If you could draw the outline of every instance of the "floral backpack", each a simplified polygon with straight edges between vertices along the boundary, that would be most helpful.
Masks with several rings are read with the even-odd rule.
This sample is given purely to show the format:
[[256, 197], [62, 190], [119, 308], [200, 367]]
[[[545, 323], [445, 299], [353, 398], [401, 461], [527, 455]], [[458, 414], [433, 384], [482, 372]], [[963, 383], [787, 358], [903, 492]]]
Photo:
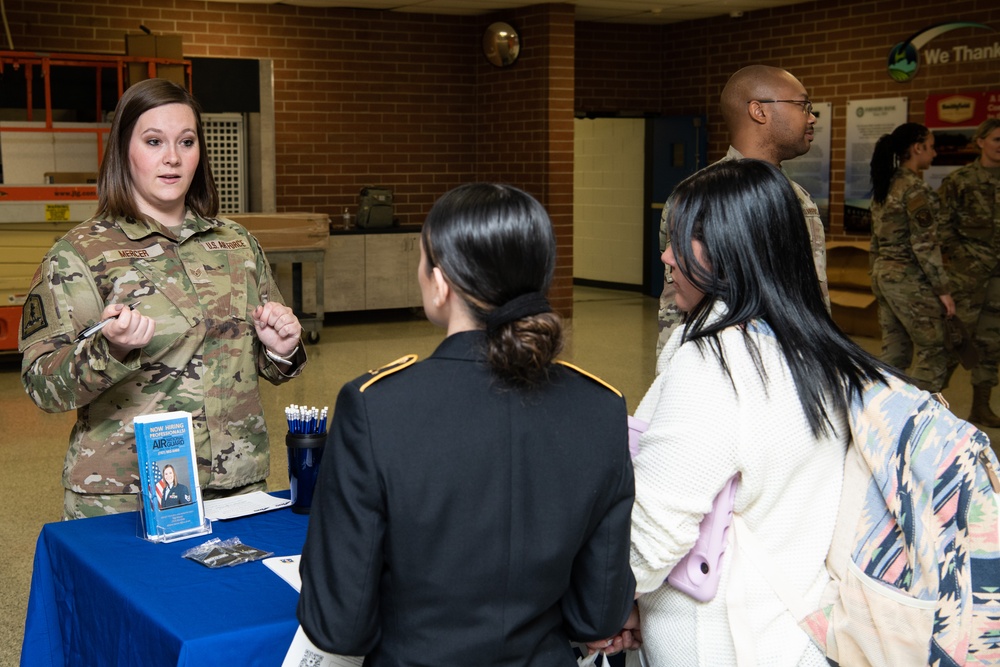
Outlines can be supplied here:
[[841, 504], [827, 563], [832, 579], [824, 592], [819, 609], [804, 609], [801, 599], [787, 591], [750, 530], [737, 519], [735, 537], [740, 553], [761, 571], [806, 632], [833, 663], [849, 667], [1000, 665], [1000, 537], [998, 531], [999, 462], [985, 433], [953, 415], [936, 397], [896, 378], [889, 378], [889, 385], [871, 384], [852, 405], [849, 418], [852, 440], [847, 455]]

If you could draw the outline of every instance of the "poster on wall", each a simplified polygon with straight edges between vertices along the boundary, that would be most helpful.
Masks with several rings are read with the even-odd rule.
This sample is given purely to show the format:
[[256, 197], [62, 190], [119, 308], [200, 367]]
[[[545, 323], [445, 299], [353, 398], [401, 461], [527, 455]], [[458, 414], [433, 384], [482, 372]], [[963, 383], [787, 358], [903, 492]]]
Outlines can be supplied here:
[[926, 182], [936, 190], [946, 175], [957, 168], [973, 161], [979, 156], [979, 150], [974, 139], [975, 129], [988, 118], [1000, 118], [1000, 91], [949, 93], [929, 95], [925, 102], [925, 125], [934, 132], [936, 155], [931, 167], [924, 173]]
[[817, 103], [813, 102], [813, 113], [816, 117], [816, 122], [813, 127], [814, 137], [808, 152], [791, 160], [782, 161], [782, 167], [789, 177], [808, 192], [816, 204], [825, 227], [829, 230], [830, 172], [832, 107], [831, 103]]
[[851, 233], [870, 233], [871, 226], [870, 213], [870, 162], [875, 144], [879, 138], [907, 120], [907, 97], [897, 97], [848, 102], [846, 125], [845, 184], [844, 199], [845, 203], [844, 220], [845, 231]]

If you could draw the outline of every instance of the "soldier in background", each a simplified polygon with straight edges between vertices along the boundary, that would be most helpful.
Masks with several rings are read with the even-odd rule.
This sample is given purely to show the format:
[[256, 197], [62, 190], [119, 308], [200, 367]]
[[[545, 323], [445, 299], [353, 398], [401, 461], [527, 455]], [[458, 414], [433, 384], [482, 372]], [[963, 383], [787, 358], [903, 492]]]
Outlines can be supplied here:
[[[816, 119], [805, 88], [792, 74], [780, 68], [762, 65], [751, 65], [741, 69], [731, 76], [721, 94], [722, 114], [730, 135], [731, 146], [723, 160], [750, 158], [763, 160], [780, 168], [783, 161], [805, 154], [810, 148]], [[830, 309], [826, 268], [825, 232], [818, 208], [806, 190], [789, 179], [803, 210], [810, 236], [812, 253], [825, 303]], [[669, 267], [667, 266], [658, 317], [660, 331], [657, 342], [657, 357], [681, 319], [681, 315], [674, 301], [674, 291]], [[669, 242], [667, 223], [669, 208], [665, 206], [661, 217], [660, 232], [660, 250], [661, 256]]]
[[[30, 398], [46, 412], [78, 411], [63, 470], [64, 514], [68, 519], [135, 510], [140, 481], [133, 424], [136, 415], [179, 410], [192, 412], [200, 484], [205, 499], [265, 489], [269, 466], [269, 443], [259, 396], [258, 377], [277, 384], [299, 375], [305, 362], [300, 323], [290, 308], [284, 306], [264, 254], [255, 239], [239, 224], [217, 217], [220, 202], [207, 159], [199, 106], [186, 89], [163, 79], [150, 79], [129, 87], [118, 104], [99, 173], [97, 214], [59, 239], [36, 270], [23, 310], [19, 335], [23, 384]], [[109, 319], [99, 332], [89, 325]]]
[[878, 300], [882, 345], [881, 360], [903, 371], [908, 370], [914, 384], [931, 393], [939, 392], [946, 386], [949, 354], [945, 348], [945, 319], [955, 316], [955, 306], [942, 262], [938, 234], [941, 211], [939, 198], [923, 179], [923, 171], [930, 166], [935, 155], [933, 133], [920, 123], [904, 123], [876, 141], [870, 165], [872, 188], [872, 237], [871, 244], [873, 292]]
[[1000, 418], [991, 409], [990, 398], [993, 387], [998, 384], [998, 362], [1000, 358], [1000, 230], [1000, 118], [991, 118], [980, 124], [973, 136], [981, 152], [979, 158], [948, 175], [942, 183], [939, 193], [947, 218], [940, 231], [941, 244], [953, 290], [957, 315], [973, 335], [980, 358], [978, 366], [972, 370], [973, 402], [969, 420], [982, 427], [1000, 428]]

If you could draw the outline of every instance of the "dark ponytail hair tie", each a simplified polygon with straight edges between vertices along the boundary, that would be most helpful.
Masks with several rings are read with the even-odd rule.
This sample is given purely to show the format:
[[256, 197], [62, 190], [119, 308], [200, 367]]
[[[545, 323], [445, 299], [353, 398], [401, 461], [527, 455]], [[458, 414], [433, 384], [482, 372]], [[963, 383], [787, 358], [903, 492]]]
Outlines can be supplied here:
[[544, 295], [539, 292], [529, 292], [514, 298], [486, 314], [485, 321], [487, 334], [492, 335], [506, 324], [526, 317], [543, 313], [551, 312], [551, 307]]

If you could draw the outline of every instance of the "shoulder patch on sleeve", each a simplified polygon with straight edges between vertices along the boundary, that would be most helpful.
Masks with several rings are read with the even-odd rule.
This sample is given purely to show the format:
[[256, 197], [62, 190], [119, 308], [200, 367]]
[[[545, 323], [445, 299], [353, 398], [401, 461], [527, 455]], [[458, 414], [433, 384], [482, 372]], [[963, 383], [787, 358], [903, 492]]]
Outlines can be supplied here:
[[22, 326], [21, 336], [22, 340], [26, 340], [32, 336], [48, 327], [48, 319], [42, 299], [37, 293], [31, 293], [27, 297], [22, 308], [21, 328]]
[[907, 196], [905, 205], [907, 210], [911, 215], [915, 213], [920, 209], [926, 207], [928, 204], [928, 198], [925, 192], [918, 190]]
[[568, 362], [558, 360], [555, 362], [573, 370], [605, 387], [620, 397], [623, 397], [623, 394], [613, 386], [594, 375]]
[[359, 391], [363, 393], [367, 388], [379, 380], [414, 364], [418, 359], [418, 355], [414, 354], [408, 354], [390, 363], [369, 371], [371, 378], [361, 385]]

